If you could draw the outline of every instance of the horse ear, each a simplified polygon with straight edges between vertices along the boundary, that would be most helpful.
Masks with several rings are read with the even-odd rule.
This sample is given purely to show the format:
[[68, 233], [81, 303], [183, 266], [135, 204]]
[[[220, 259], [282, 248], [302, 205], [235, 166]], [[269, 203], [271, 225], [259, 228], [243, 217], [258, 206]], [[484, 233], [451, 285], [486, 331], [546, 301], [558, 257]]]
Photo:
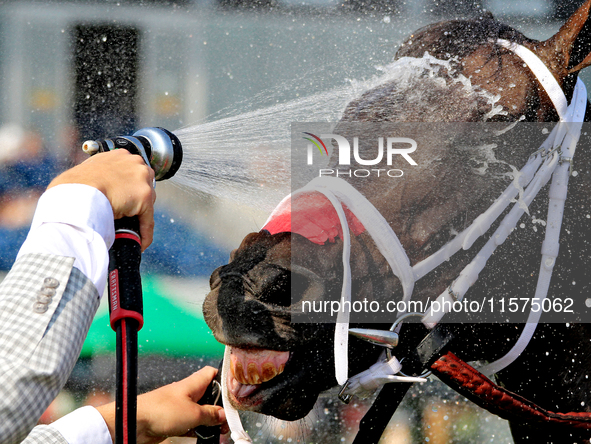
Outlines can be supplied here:
[[591, 0], [586, 0], [584, 4], [572, 15], [554, 36], [544, 42], [537, 49], [538, 55], [546, 62], [547, 66], [554, 68], [553, 71], [559, 76], [559, 80], [563, 81], [566, 76], [577, 72], [591, 64], [591, 21], [590, 16]]

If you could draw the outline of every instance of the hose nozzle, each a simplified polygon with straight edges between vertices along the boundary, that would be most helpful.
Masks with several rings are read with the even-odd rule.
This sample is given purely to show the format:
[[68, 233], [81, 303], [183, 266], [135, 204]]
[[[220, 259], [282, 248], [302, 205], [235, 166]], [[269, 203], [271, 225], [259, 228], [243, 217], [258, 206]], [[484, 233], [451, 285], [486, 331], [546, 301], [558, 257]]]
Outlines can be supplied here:
[[82, 148], [85, 153], [93, 155], [99, 152], [105, 152], [121, 148], [126, 149], [133, 154], [141, 155], [146, 163], [155, 171], [155, 180], [164, 180], [173, 176], [178, 170], [182, 162], [183, 153], [181, 144], [178, 138], [172, 133], [164, 128], [154, 127], [149, 127], [138, 130], [131, 136], [118, 136], [102, 140], [90, 140], [83, 143]]

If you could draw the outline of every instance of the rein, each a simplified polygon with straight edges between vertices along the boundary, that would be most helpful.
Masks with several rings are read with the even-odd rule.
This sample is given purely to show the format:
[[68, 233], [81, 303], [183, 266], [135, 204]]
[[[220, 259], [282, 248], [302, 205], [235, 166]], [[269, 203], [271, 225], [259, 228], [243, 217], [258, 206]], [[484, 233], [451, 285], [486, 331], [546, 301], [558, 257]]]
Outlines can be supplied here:
[[[408, 257], [397, 236], [384, 218], [364, 196], [344, 180], [334, 177], [318, 177], [283, 200], [271, 215], [263, 228], [274, 234], [269, 228], [296, 196], [317, 191], [328, 199], [337, 214], [343, 246], [343, 285], [341, 291], [341, 308], [351, 301], [350, 241], [350, 223], [346, 214], [351, 214], [369, 233], [378, 249], [403, 287], [403, 300], [409, 301], [416, 281], [436, 268], [461, 249], [469, 249], [478, 238], [485, 234], [492, 225], [522, 190], [522, 194], [485, 245], [451, 285], [437, 298], [439, 302], [448, 301], [447, 307], [455, 301], [461, 301], [468, 289], [475, 283], [479, 273], [497, 247], [502, 244], [542, 187], [552, 178], [546, 233], [542, 248], [542, 258], [535, 297], [543, 299], [547, 294], [554, 264], [558, 253], [558, 244], [570, 168], [580, 134], [587, 103], [587, 93], [583, 83], [579, 78], [569, 107], [560, 86], [549, 70], [533, 52], [520, 45], [500, 39], [495, 43], [517, 54], [530, 68], [554, 104], [560, 120], [538, 151], [534, 153], [499, 198], [466, 229], [438, 251], [424, 260], [411, 267]], [[503, 357], [477, 371], [445, 349], [452, 335], [441, 339], [444, 346], [431, 348], [426, 361], [417, 360], [417, 372], [430, 367], [444, 382], [476, 403], [506, 419], [508, 412], [515, 410], [522, 420], [535, 420], [591, 428], [591, 414], [579, 413], [560, 414], [546, 411], [526, 400], [499, 387], [482, 374], [495, 374], [513, 362], [526, 347], [534, 333], [541, 314], [532, 310], [525, 327], [513, 348]], [[412, 382], [421, 382], [426, 379], [400, 374], [402, 366], [396, 357], [389, 355], [387, 360], [381, 359], [366, 371], [348, 378], [348, 354], [349, 312], [343, 309], [337, 315], [334, 344], [335, 376], [338, 383], [343, 386], [339, 397], [346, 402], [352, 395], [367, 396], [388, 382], [399, 382], [402, 387], [395, 396], [393, 389], [383, 389], [368, 415], [376, 411], [379, 403], [388, 404], [389, 412], [384, 427]], [[226, 347], [222, 378], [222, 395], [232, 439], [239, 444], [252, 442], [242, 426], [237, 412], [228, 400], [227, 377], [230, 359], [229, 347]], [[445, 314], [444, 310], [432, 313], [429, 309], [422, 317], [422, 322], [430, 331], [419, 347], [446, 330], [439, 322]], [[357, 329], [358, 336], [367, 338], [370, 330]], [[388, 346], [392, 336], [384, 335], [381, 345]], [[377, 441], [382, 432], [377, 433], [373, 425], [369, 427]], [[364, 425], [372, 420], [363, 418], [358, 438]]]

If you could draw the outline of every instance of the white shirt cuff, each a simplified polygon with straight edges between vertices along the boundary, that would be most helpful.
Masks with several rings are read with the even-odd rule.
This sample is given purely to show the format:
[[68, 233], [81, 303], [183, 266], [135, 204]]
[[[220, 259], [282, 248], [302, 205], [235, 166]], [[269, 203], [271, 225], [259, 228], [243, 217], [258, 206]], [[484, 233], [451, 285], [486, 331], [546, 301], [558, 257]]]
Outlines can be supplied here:
[[57, 430], [65, 439], [70, 444], [84, 444], [88, 443], [99, 444], [113, 444], [108, 428], [101, 414], [93, 407], [86, 406], [76, 410], [52, 423], [51, 426]]
[[78, 184], [62, 184], [46, 191], [39, 199], [30, 231], [19, 252], [17, 257], [29, 253], [44, 253], [76, 258], [74, 266], [84, 273], [95, 285], [101, 296], [106, 284], [108, 264], [108, 251], [114, 240], [114, 223], [112, 207], [105, 195], [92, 186]]

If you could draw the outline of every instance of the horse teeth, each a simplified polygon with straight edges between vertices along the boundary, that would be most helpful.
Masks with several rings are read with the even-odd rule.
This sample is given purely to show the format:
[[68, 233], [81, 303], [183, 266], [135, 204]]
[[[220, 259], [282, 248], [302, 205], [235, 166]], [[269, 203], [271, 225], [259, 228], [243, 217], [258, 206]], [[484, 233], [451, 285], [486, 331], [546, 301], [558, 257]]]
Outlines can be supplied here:
[[256, 385], [262, 383], [261, 378], [258, 371], [257, 366], [255, 363], [249, 363], [247, 367], [247, 376], [248, 384]]
[[246, 385], [257, 385], [270, 380], [285, 370], [285, 364], [289, 358], [289, 352], [281, 352], [269, 350], [246, 350], [232, 347], [231, 352], [230, 369], [237, 382]]
[[262, 365], [262, 382], [265, 382], [273, 378], [279, 373], [276, 368], [272, 363], [268, 362]]
[[231, 367], [232, 372], [236, 380], [242, 384], [247, 384], [246, 379], [244, 375], [244, 371], [243, 368], [242, 363], [238, 362], [235, 362], [235, 365]]

